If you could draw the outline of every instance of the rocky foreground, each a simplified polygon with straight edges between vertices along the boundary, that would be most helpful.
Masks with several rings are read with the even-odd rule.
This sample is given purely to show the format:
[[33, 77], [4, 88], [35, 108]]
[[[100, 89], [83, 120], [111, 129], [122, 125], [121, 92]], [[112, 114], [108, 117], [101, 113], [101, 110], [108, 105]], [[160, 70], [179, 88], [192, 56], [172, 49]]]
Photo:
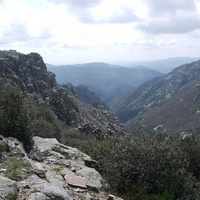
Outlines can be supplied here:
[[47, 138], [35, 137], [33, 138], [34, 142], [33, 150], [27, 154], [24, 150], [22, 144], [14, 138], [3, 138], [1, 135], [0, 142], [0, 150], [1, 154], [0, 165], [0, 200], [14, 199], [21, 200], [104, 200], [108, 199], [113, 200], [119, 200], [120, 198], [108, 194], [103, 191], [106, 187], [106, 183], [96, 169], [98, 169], [98, 163], [87, 155], [74, 148], [60, 144], [55, 138]]

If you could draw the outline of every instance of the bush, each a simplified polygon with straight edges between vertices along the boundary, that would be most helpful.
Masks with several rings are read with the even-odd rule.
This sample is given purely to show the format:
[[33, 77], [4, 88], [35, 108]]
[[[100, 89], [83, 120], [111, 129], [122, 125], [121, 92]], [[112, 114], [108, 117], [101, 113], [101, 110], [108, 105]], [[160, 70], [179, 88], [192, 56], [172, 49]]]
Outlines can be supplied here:
[[159, 199], [163, 200], [168, 199], [172, 200], [180, 198], [183, 199], [197, 199], [200, 194], [199, 169], [200, 165], [199, 166], [200, 153], [199, 155], [200, 144], [193, 141], [183, 141], [179, 140], [174, 137], [171, 137], [161, 134], [151, 135], [145, 138], [139, 137], [133, 139], [129, 138], [122, 139], [120, 138], [114, 138], [101, 141], [89, 141], [83, 140], [76, 144], [76, 147], [83, 150], [84, 152], [88, 154], [99, 163], [100, 168], [100, 172], [108, 182], [111, 190], [125, 196], [124, 199], [152, 199], [156, 200]]
[[25, 102], [24, 97], [17, 88], [7, 84], [8, 85], [1, 85], [0, 90], [1, 94], [0, 99], [0, 134], [1, 134], [6, 137], [14, 137], [18, 139], [19, 141], [23, 142], [25, 148], [27, 149], [31, 146], [32, 136], [32, 135], [29, 128], [30, 120], [28, 105]]
[[31, 123], [31, 130], [33, 134], [33, 135], [42, 137], [55, 138], [59, 140], [60, 142], [61, 138], [61, 132], [62, 132], [60, 123], [51, 109], [45, 106], [39, 106], [41, 107], [36, 107], [34, 111], [33, 119]]

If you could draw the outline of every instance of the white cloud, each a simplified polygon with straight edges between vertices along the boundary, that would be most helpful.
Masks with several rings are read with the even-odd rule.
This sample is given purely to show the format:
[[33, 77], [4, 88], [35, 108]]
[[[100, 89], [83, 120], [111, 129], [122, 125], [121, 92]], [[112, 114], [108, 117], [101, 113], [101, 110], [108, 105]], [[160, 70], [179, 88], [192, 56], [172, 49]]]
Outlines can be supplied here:
[[177, 11], [184, 10], [185, 12], [190, 11], [195, 11], [196, 9], [196, 0], [167, 0], [163, 1], [157, 0], [144, 0], [147, 5], [148, 6], [150, 15], [155, 16], [161, 16], [167, 14], [165, 13], [169, 13], [176, 14]]
[[200, 27], [200, 19], [199, 19], [197, 14], [195, 13], [184, 13], [180, 12], [180, 14], [178, 14], [175, 16], [173, 16], [169, 15], [168, 17], [164, 17], [159, 19], [157, 18], [144, 23], [139, 24], [137, 27], [143, 31], [151, 33], [185, 33], [190, 32], [196, 29], [199, 29]]
[[68, 6], [77, 8], [77, 7], [81, 8], [85, 8], [92, 7], [101, 2], [101, 0], [91, 0], [93, 1], [89, 0], [47, 0], [50, 2], [56, 4], [64, 4]]
[[199, 13], [197, 7], [197, 3], [200, 1], [194, 0], [169, 0], [165, 1], [155, 0], [144, 0], [146, 4], [148, 7], [148, 14], [149, 12], [148, 19], [147, 19], [137, 26], [140, 29], [148, 33], [185, 33], [190, 32], [196, 29], [200, 28], [200, 22]]

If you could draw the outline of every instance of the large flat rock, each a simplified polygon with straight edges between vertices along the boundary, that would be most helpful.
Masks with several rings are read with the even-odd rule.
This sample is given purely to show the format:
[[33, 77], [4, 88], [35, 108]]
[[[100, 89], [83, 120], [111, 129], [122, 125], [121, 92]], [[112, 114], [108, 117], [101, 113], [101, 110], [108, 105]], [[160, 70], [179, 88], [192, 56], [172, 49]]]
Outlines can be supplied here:
[[87, 179], [84, 177], [74, 175], [68, 174], [64, 176], [65, 179], [68, 185], [76, 187], [85, 188], [86, 190], [87, 186]]

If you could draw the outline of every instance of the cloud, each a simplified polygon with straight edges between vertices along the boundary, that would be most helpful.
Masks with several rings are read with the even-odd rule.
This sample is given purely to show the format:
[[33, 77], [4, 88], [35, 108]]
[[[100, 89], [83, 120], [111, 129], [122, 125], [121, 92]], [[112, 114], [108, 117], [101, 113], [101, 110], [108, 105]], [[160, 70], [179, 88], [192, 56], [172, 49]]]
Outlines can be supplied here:
[[133, 10], [128, 8], [125, 8], [118, 11], [115, 11], [112, 15], [103, 19], [98, 20], [95, 22], [100, 23], [117, 23], [121, 24], [126, 23], [130, 23], [136, 21], [140, 21], [139, 17], [138, 17], [134, 14]]
[[175, 14], [176, 12], [180, 10], [189, 11], [194, 11], [196, 8], [195, 0], [168, 0], [164, 1], [158, 0], [145, 0], [145, 2], [149, 9], [150, 13], [150, 15], [155, 16], [165, 15], [167, 13]]
[[166, 1], [154, 0], [145, 0], [145, 2], [148, 7], [148, 18], [141, 23], [137, 25], [137, 28], [147, 33], [151, 33], [155, 34], [160, 33], [187, 33], [200, 28], [200, 20], [198, 14], [196, 2], [196, 0], [170, 0]]
[[195, 14], [191, 14], [193, 15], [177, 16], [172, 16], [169, 18], [164, 19], [160, 20], [158, 19], [149, 21], [148, 23], [140, 24], [136, 27], [143, 31], [150, 33], [185, 33], [190, 32], [196, 29], [199, 29], [200, 27], [200, 21], [197, 15]]
[[12, 42], [19, 41], [25, 41], [29, 39], [30, 39], [30, 35], [29, 35], [25, 24], [12, 24], [10, 28], [4, 31], [1, 37], [1, 44], [8, 44]]
[[64, 4], [71, 7], [76, 8], [87, 8], [92, 7], [96, 5], [102, 1], [100, 0], [47, 0], [50, 2], [56, 4]]
[[3, 31], [0, 37], [1, 37], [1, 44], [9, 44], [15, 42], [29, 42], [27, 41], [37, 39], [44, 40], [48, 39], [52, 37], [52, 35], [49, 31], [45, 29], [41, 30], [41, 32], [36, 36], [32, 36], [28, 30], [27, 24], [23, 23], [12, 23], [10, 26], [10, 27]]
[[[122, 2], [118, 1], [113, 4], [113, 2], [109, 0], [110, 1], [104, 0], [53, 0], [47, 0], [50, 2], [59, 5], [57, 4], [62, 4], [66, 5], [68, 11], [74, 16], [81, 22], [84, 23], [93, 24], [98, 23], [96, 24], [103, 23], [129, 23], [134, 21], [138, 21], [139, 19], [135, 14], [133, 9], [127, 6], [124, 6]], [[98, 17], [95, 16], [98, 15]]]
[[79, 19], [79, 21], [83, 22], [84, 23], [94, 23], [94, 20], [92, 15], [90, 9], [91, 8], [99, 4], [102, 0], [48, 0], [48, 2], [56, 4], [56, 5], [63, 4], [67, 7], [68, 12], [69, 12], [74, 16]]

